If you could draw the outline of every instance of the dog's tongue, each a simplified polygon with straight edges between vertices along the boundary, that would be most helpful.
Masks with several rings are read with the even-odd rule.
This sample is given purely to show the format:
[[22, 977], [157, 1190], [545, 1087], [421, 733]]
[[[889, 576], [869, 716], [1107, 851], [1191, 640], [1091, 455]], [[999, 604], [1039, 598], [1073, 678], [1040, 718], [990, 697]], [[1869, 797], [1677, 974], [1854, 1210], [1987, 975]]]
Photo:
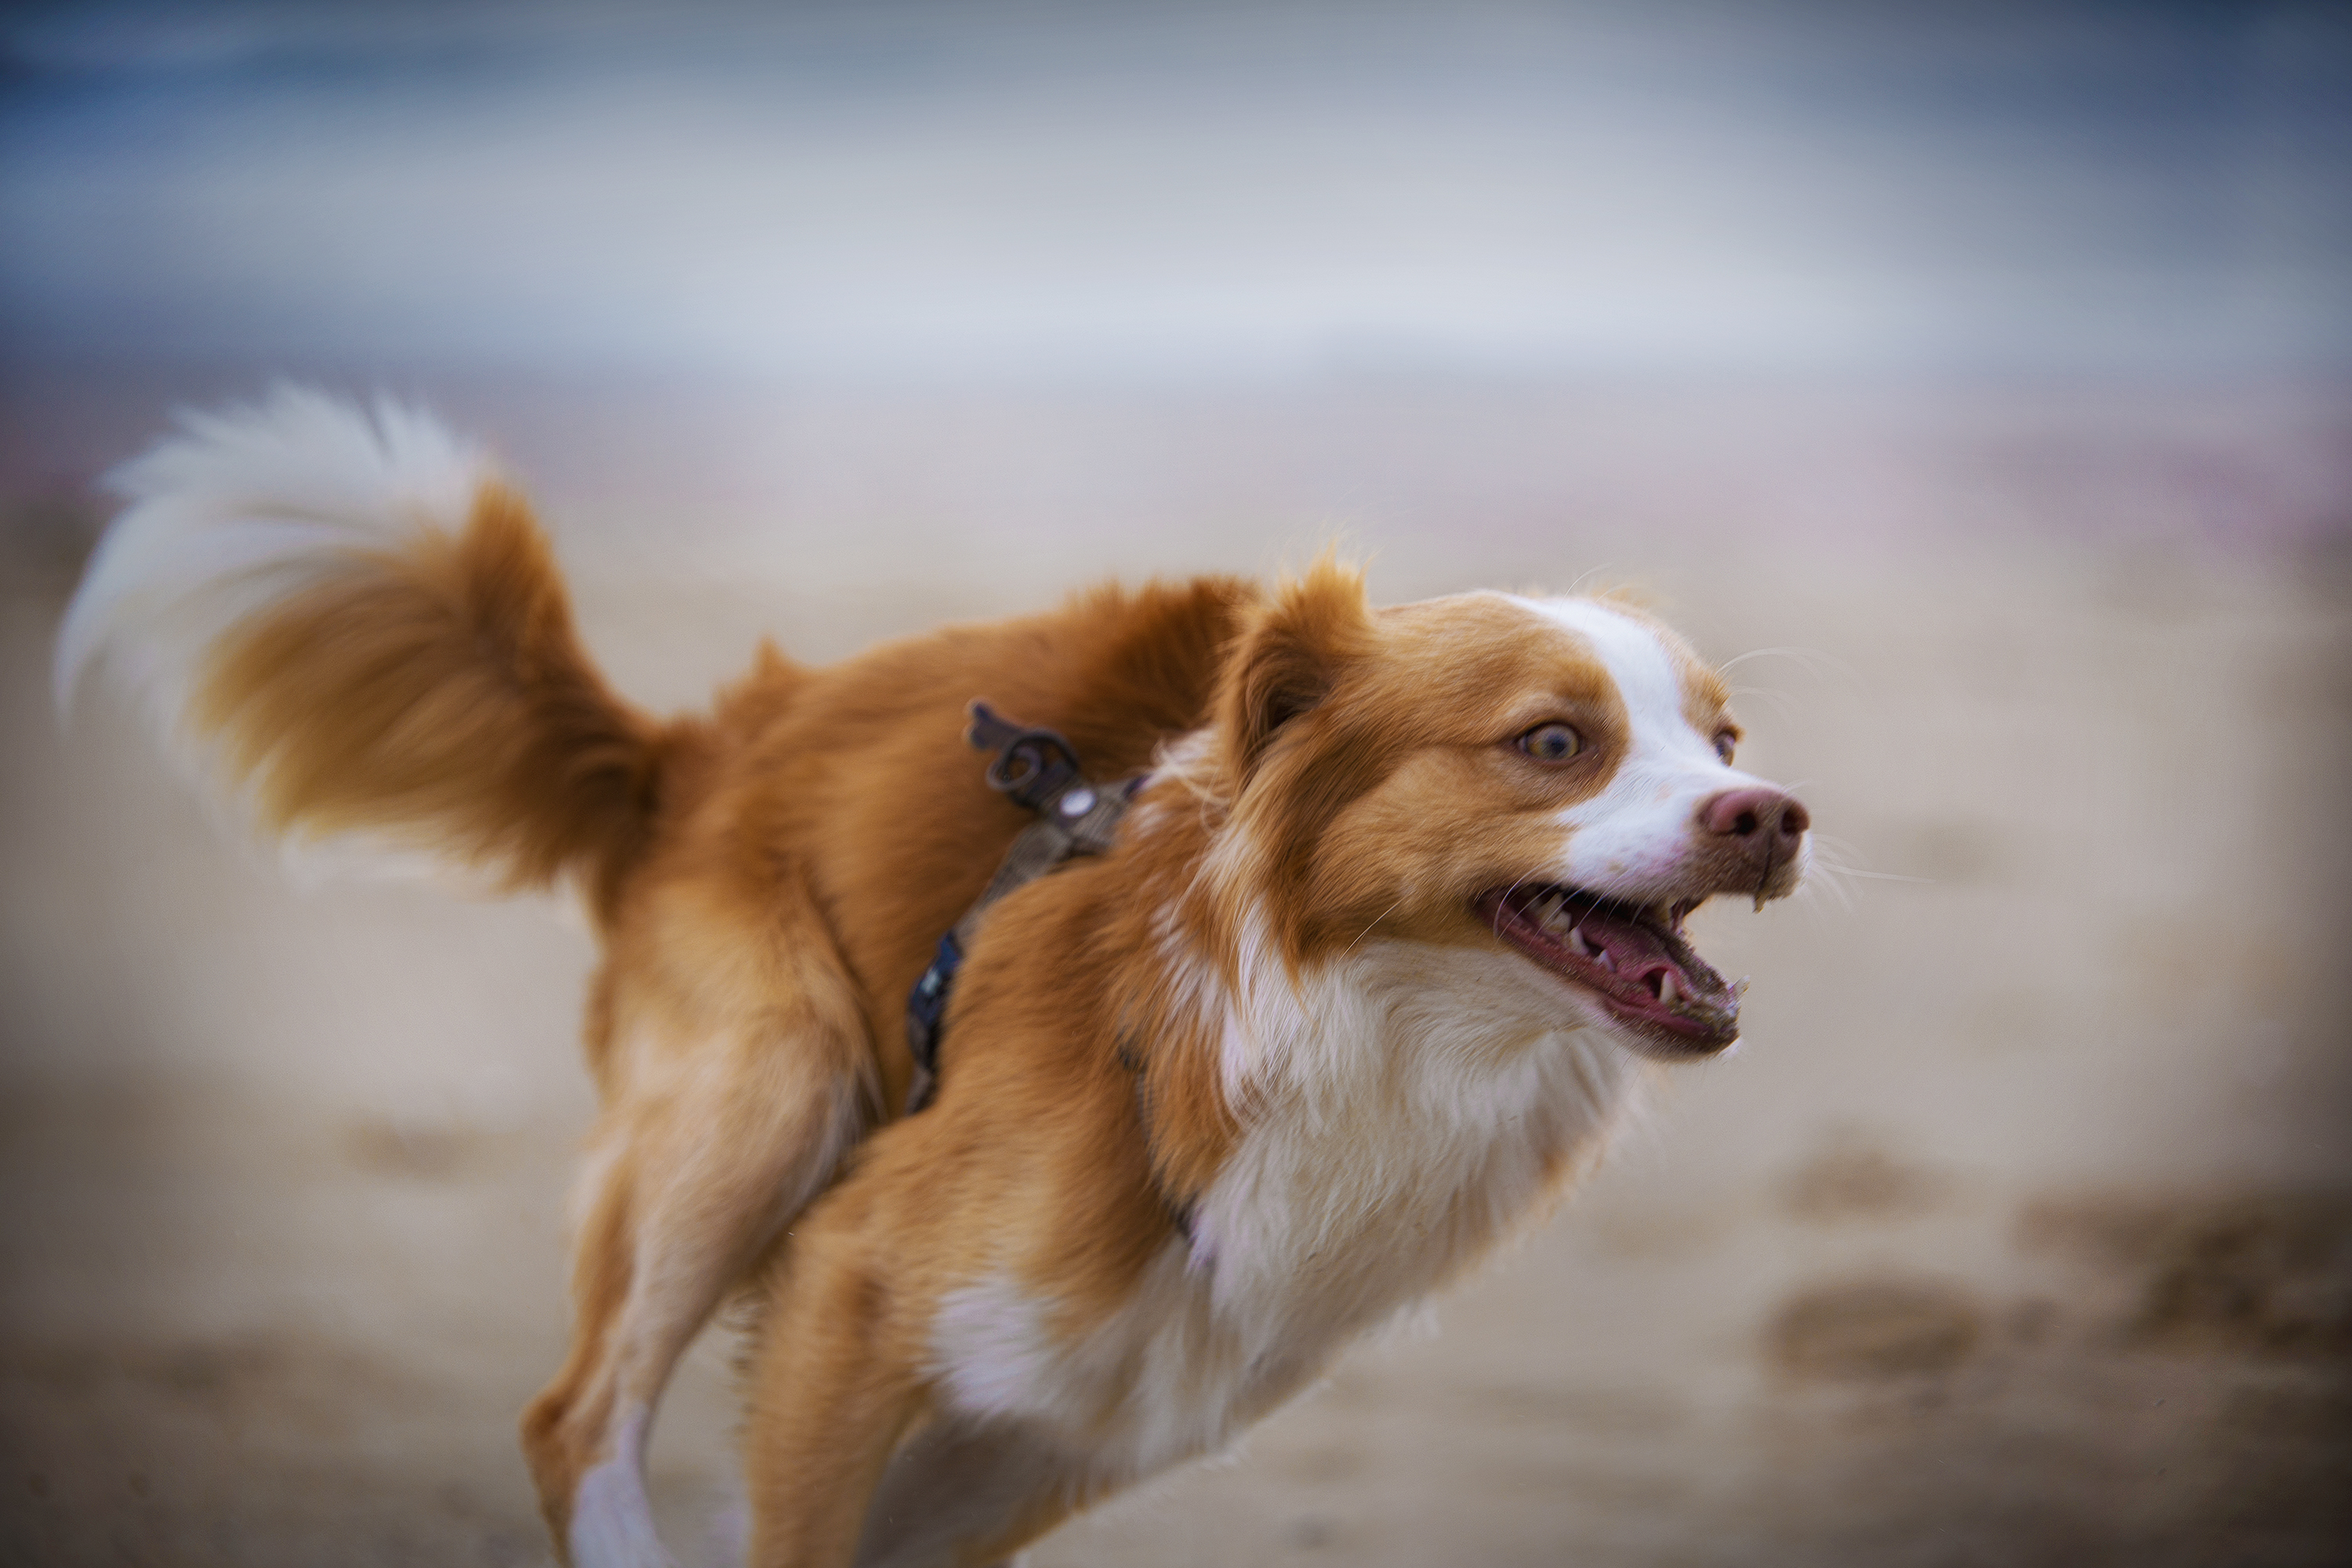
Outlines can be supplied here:
[[1671, 975], [1674, 984], [1667, 1005], [1709, 1016], [1738, 1005], [1736, 991], [1677, 936], [1603, 906], [1585, 910], [1576, 925], [1586, 943], [1601, 950], [1619, 981], [1659, 994], [1658, 978]]
[[1737, 1039], [1741, 986], [1731, 986], [1657, 916], [1644, 920], [1643, 910], [1590, 894], [1552, 887], [1516, 887], [1489, 894], [1480, 901], [1496, 934], [1543, 965], [1597, 993], [1614, 1014], [1657, 1037], [1687, 1048], [1718, 1049]]
[[1585, 913], [1577, 924], [1588, 942], [1605, 951], [1612, 967], [1626, 980], [1637, 980], [1659, 969], [1669, 968], [1685, 974], [1685, 964], [1668, 949], [1661, 932], [1636, 921], [1595, 909]]

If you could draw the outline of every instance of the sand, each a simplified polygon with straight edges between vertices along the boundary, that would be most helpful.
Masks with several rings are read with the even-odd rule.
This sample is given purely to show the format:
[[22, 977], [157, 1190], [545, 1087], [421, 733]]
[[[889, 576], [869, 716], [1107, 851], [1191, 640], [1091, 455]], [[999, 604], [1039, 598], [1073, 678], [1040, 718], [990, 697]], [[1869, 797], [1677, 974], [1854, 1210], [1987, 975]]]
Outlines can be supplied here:
[[[1701, 950], [1755, 984], [1738, 1053], [1665, 1077], [1643, 1123], [1562, 1212], [1437, 1305], [1433, 1323], [1361, 1348], [1240, 1447], [1076, 1521], [1035, 1548], [1034, 1564], [2331, 1563], [2352, 1533], [2352, 1056], [2342, 1020], [2352, 848], [2343, 781], [2352, 759], [2352, 404], [2293, 387], [2105, 395], [1583, 392], [1372, 384], [1274, 393], [900, 396], [472, 384], [441, 389], [444, 406], [495, 437], [547, 500], [595, 648], [633, 694], [683, 704], [739, 666], [761, 630], [814, 658], [955, 617], [1018, 612], [1104, 573], [1273, 568], [1336, 532], [1371, 554], [1379, 597], [1599, 576], [1644, 585], [1711, 657], [1739, 656], [1751, 766], [1798, 784], [1844, 875], [1773, 910], [1703, 912]], [[589, 939], [554, 902], [466, 900], [422, 886], [292, 880], [173, 775], [119, 694], [93, 687], [62, 731], [48, 707], [46, 648], [93, 517], [80, 486], [202, 378], [121, 378], [7, 395], [0, 669], [3, 1058], [0, 1062], [0, 1562], [52, 1564], [541, 1563], [549, 1561], [512, 1435], [516, 1414], [561, 1354], [567, 1165], [592, 1106], [572, 1044]], [[667, 1540], [687, 1565], [725, 1561], [732, 1482], [730, 1342], [715, 1331], [693, 1353], [656, 1441], [653, 1477]]]

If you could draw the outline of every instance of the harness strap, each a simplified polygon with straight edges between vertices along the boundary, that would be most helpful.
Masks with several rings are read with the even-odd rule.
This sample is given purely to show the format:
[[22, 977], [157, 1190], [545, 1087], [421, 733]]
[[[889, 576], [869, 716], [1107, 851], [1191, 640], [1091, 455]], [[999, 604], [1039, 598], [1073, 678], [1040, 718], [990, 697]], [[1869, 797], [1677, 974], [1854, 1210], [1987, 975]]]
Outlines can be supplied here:
[[985, 774], [988, 784], [1038, 816], [1013, 839], [986, 889], [938, 944], [934, 957], [909, 994], [907, 1010], [908, 1041], [915, 1069], [904, 1113], [911, 1115], [925, 1108], [936, 1093], [938, 1047], [944, 1016], [957, 971], [986, 910], [999, 899], [1048, 873], [1073, 857], [1100, 854], [1114, 843], [1118, 826], [1146, 773], [1104, 786], [1088, 781], [1069, 742], [1052, 730], [1020, 725], [974, 700], [965, 740], [977, 750], [997, 752]]

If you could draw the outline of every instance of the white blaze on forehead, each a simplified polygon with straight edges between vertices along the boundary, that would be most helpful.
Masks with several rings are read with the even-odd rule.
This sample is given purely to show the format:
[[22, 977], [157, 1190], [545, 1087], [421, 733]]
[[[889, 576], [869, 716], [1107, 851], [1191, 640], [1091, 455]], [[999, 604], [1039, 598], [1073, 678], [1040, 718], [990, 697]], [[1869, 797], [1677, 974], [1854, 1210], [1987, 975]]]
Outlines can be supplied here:
[[1762, 782], [1722, 763], [1714, 748], [1714, 737], [1694, 728], [1685, 710], [1687, 695], [1682, 661], [1654, 626], [1591, 599], [1519, 600], [1532, 611], [1569, 632], [1606, 668], [1623, 707], [1628, 725], [1628, 747], [1604, 791], [1558, 814], [1567, 834], [1556, 879], [1578, 887], [1637, 900], [1666, 897], [1694, 843], [1693, 830], [1700, 803], [1724, 791]]
[[1548, 619], [1578, 635], [1605, 666], [1625, 707], [1636, 752], [1648, 748], [1687, 752], [1717, 763], [1712, 735], [1702, 735], [1690, 725], [1685, 712], [1686, 696], [1682, 664], [1654, 626], [1590, 598], [1522, 601]]

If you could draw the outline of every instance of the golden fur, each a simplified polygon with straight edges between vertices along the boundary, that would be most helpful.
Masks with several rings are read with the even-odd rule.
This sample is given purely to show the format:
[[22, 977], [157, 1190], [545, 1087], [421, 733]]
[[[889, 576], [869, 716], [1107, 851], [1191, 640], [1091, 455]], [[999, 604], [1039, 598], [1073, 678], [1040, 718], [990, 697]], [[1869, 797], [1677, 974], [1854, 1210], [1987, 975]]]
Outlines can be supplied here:
[[[569, 1359], [523, 1418], [524, 1443], [558, 1546], [585, 1564], [654, 1562], [636, 1472], [655, 1405], [676, 1359], [730, 1291], [759, 1300], [746, 1445], [758, 1562], [993, 1562], [1101, 1493], [1225, 1435], [1297, 1387], [1348, 1335], [1450, 1277], [1590, 1162], [1636, 1052], [1580, 1015], [1555, 1120], [1497, 1153], [1431, 1131], [1427, 1064], [1399, 1058], [1378, 1083], [1297, 1065], [1337, 1046], [1325, 1019], [1375, 993], [1388, 1010], [1503, 1007], [1509, 1019], [1443, 1047], [1497, 1083], [1550, 1027], [1513, 1023], [1542, 985], [1475, 902], [1557, 859], [1565, 816], [1603, 799], [1638, 747], [1615, 665], [1521, 602], [1487, 595], [1374, 611], [1357, 575], [1328, 562], [1270, 592], [1232, 578], [1092, 591], [1045, 615], [924, 635], [816, 670], [766, 647], [708, 716], [655, 721], [614, 695], [582, 650], [546, 542], [514, 489], [481, 477], [467, 510], [319, 561], [189, 648], [188, 716], [274, 832], [366, 832], [431, 848], [518, 887], [576, 883], [604, 946], [585, 1035], [602, 1105], [583, 1185]], [[906, 1119], [905, 995], [1024, 821], [959, 740], [973, 697], [1067, 735], [1097, 778], [1157, 770], [1112, 854], [1074, 864], [997, 905], [971, 953], [947, 1020], [936, 1107]], [[1248, 1269], [1249, 1191], [1289, 1194], [1349, 1258], [1326, 1282], [1202, 1306]], [[1376, 1258], [1383, 1189], [1318, 1175], [1345, 1117], [1356, 1138], [1395, 1139], [1398, 1167], [1467, 1173], [1412, 1197], [1440, 1238], [1392, 1268]], [[1664, 652], [1683, 721], [1699, 737], [1732, 735], [1722, 684], [1654, 622], [1611, 611]], [[1787, 892], [1799, 870], [1700, 843], [1668, 893]], [[1192, 1384], [1152, 1371], [1171, 1333], [1193, 1346], [1167, 1365], [1226, 1368], [1231, 1400], [1176, 1438], [1141, 1437]], [[1140, 1347], [1092, 1394], [1051, 1394], [1063, 1350], [1110, 1358], [1126, 1333]], [[1545, 721], [1574, 723], [1582, 750], [1557, 765], [1532, 765], [1511, 739]], [[919, 1528], [868, 1498], [980, 1499]], [[1459, 990], [1466, 973], [1504, 975], [1505, 1003]]]

